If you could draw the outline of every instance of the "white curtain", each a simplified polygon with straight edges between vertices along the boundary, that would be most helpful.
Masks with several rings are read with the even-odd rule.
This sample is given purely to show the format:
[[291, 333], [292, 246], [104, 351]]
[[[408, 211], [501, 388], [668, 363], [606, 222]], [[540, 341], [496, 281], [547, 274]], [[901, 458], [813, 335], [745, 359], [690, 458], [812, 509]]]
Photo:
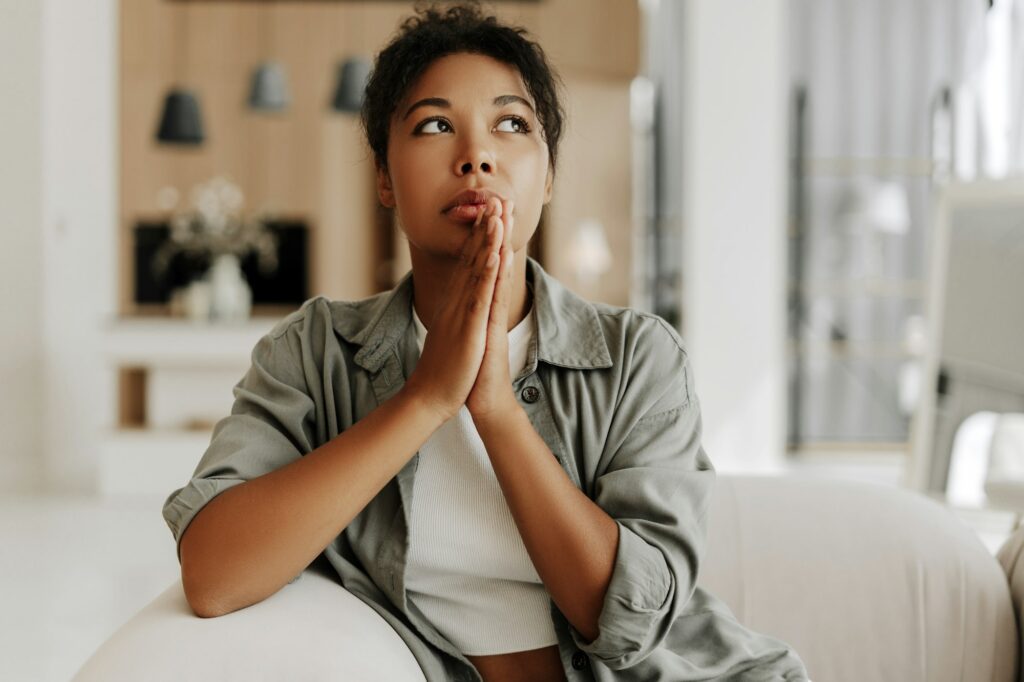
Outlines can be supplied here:
[[1001, 178], [1024, 173], [1024, 0], [996, 0], [987, 15], [985, 28], [986, 48], [983, 58], [969, 77], [970, 92], [975, 95], [978, 114], [976, 125], [970, 127], [968, 121], [958, 127], [959, 134], [975, 137], [977, 146], [977, 172], [966, 177], [984, 176], [990, 178]]
[[[808, 103], [805, 126], [804, 217], [801, 252], [803, 311], [791, 386], [798, 394], [798, 441], [906, 441], [913, 401], [901, 377], [908, 377], [908, 337], [919, 327], [930, 237], [929, 199], [933, 181], [934, 121], [947, 91], [953, 139], [948, 142], [954, 173], [967, 173], [990, 162], [991, 121], [999, 119], [981, 93], [991, 38], [989, 0], [791, 0], [791, 69], [793, 85], [805, 89]], [[1015, 3], [1017, 26], [1024, 0], [1002, 0]]]
[[1011, 27], [1011, 45], [1010, 54], [1011, 72], [1010, 123], [1010, 151], [1012, 168], [1017, 174], [1024, 173], [1024, 0], [1013, 0], [1010, 19]]

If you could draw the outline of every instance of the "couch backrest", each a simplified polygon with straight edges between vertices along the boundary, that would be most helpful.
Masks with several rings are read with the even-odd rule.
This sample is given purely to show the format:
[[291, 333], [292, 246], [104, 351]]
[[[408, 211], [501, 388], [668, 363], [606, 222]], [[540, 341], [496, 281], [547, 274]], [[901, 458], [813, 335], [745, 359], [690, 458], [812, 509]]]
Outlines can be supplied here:
[[[1020, 641], [1006, 573], [976, 535], [955, 513], [921, 494], [870, 483], [826, 478], [720, 475], [710, 511], [708, 549], [697, 582], [727, 603], [743, 625], [790, 643], [805, 662], [812, 680], [832, 682], [863, 681], [935, 682], [973, 680], [1016, 682]], [[1024, 588], [1024, 561], [1019, 563], [1018, 587]]]

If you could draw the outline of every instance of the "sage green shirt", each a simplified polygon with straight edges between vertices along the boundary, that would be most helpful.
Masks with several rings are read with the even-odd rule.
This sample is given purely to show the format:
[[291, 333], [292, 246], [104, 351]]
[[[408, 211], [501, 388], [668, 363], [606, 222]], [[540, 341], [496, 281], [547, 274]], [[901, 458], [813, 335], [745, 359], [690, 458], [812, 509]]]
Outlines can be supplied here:
[[[526, 277], [533, 296], [537, 327], [524, 370], [513, 381], [515, 395], [569, 479], [618, 523], [619, 537], [613, 572], [599, 619], [599, 637], [589, 644], [550, 601], [550, 611], [566, 676], [571, 682], [672, 680], [807, 681], [804, 664], [785, 642], [744, 628], [721, 600], [695, 585], [706, 543], [707, 513], [717, 474], [701, 443], [701, 416], [687, 352], [679, 334], [659, 317], [628, 308], [588, 302], [569, 291], [529, 257]], [[412, 272], [390, 291], [354, 302], [315, 297], [279, 322], [253, 349], [251, 367], [235, 387], [231, 414], [216, 424], [211, 441], [189, 482], [168, 497], [162, 512], [177, 542], [196, 513], [216, 495], [233, 486], [275, 470], [322, 446], [398, 392], [420, 357], [412, 315]], [[419, 457], [417, 453], [322, 552], [345, 588], [376, 610], [402, 636], [430, 682], [481, 680], [475, 668], [406, 598], [405, 579], [411, 494]]]

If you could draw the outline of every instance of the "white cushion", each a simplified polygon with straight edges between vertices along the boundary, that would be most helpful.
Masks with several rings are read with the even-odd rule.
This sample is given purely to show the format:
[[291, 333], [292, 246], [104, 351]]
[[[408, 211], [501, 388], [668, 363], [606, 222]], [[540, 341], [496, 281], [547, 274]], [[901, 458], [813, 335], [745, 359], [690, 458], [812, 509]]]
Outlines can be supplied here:
[[144, 680], [155, 682], [250, 680], [271, 680], [397, 682], [425, 682], [416, 659], [393, 628], [371, 608], [317, 568], [309, 568], [298, 579], [262, 602], [220, 617], [204, 619], [193, 614], [178, 580], [113, 634], [80, 669], [73, 682], [114, 682]]

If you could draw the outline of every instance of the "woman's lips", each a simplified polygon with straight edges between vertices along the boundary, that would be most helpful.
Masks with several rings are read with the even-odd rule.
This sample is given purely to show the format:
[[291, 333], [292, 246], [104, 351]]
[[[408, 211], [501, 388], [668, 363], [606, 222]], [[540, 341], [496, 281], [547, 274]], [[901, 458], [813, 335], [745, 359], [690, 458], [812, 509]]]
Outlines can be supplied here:
[[474, 222], [478, 215], [478, 213], [486, 208], [486, 203], [480, 203], [476, 204], [464, 204], [453, 207], [444, 212], [446, 215], [455, 220], [462, 222]]

